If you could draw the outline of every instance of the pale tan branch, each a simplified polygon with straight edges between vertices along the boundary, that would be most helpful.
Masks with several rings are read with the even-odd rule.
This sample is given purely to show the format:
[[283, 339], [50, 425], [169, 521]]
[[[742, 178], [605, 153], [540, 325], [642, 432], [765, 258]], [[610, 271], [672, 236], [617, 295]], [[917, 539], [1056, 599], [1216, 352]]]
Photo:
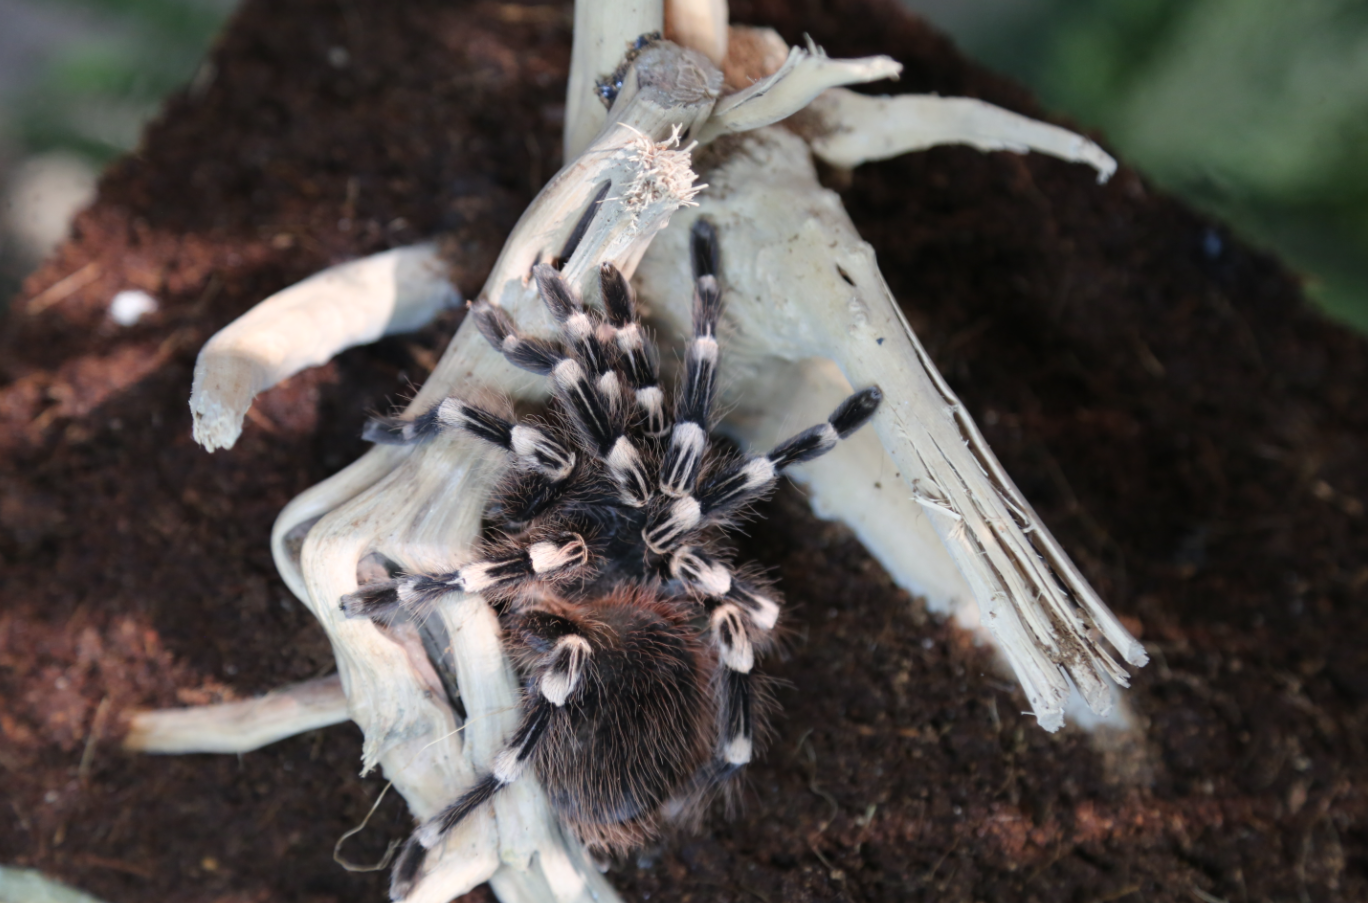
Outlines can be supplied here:
[[707, 143], [722, 135], [753, 130], [787, 118], [805, 108], [823, 91], [838, 86], [896, 78], [903, 68], [900, 64], [885, 55], [851, 60], [831, 60], [821, 49], [811, 45], [808, 49], [792, 48], [787, 59], [777, 72], [726, 98], [718, 103], [711, 119], [697, 136], [700, 143]]
[[339, 678], [334, 675], [280, 689], [249, 700], [221, 704], [140, 712], [132, 716], [123, 746], [131, 751], [168, 754], [201, 753], [245, 753], [300, 733], [345, 722], [349, 718], [346, 697]]
[[983, 151], [1039, 152], [1065, 160], [1089, 165], [1097, 171], [1099, 183], [1107, 181], [1117, 168], [1116, 161], [1095, 143], [1071, 131], [1017, 114], [977, 99], [923, 95], [872, 97], [837, 88], [822, 93], [809, 106], [815, 122], [808, 135], [814, 154], [832, 165], [846, 168], [936, 146], [961, 143]]
[[664, 36], [679, 45], [700, 52], [718, 67], [722, 66], [728, 51], [728, 32], [729, 12], [727, 0], [666, 0], [664, 15]]
[[[820, 187], [806, 143], [788, 131], [772, 128], [752, 133], [702, 173], [714, 188], [680, 219], [708, 216], [717, 227], [723, 246], [728, 319], [736, 330], [728, 351], [745, 367], [779, 357], [796, 362], [818, 356], [834, 360], [852, 386], [880, 385], [887, 399], [872, 422], [908, 494], [924, 512], [973, 592], [983, 622], [1017, 674], [1043, 728], [1057, 730], [1074, 684], [1094, 711], [1104, 715], [1113, 705], [1109, 679], [1125, 686], [1129, 676], [1107, 647], [1134, 666], [1146, 662], [1145, 651], [1104, 605], [1005, 472], [903, 318], [876, 265], [871, 247], [861, 240], [835, 194]], [[670, 230], [657, 244], [640, 270], [641, 293], [658, 311], [677, 307], [688, 278], [683, 231]], [[884, 563], [895, 573], [917, 566], [896, 557]], [[889, 507], [889, 517], [911, 517]], [[688, 316], [683, 310], [674, 310], [671, 319]], [[901, 522], [888, 529], [915, 529]]]
[[564, 160], [571, 161], [581, 154], [601, 129], [607, 118], [607, 111], [596, 91], [596, 82], [614, 72], [635, 40], [645, 34], [664, 31], [664, 0], [576, 0], [571, 61], [567, 90], [563, 146]]
[[211, 338], [201, 351], [196, 364], [191, 399], [194, 439], [210, 451], [231, 448], [240, 434], [242, 420], [256, 395], [303, 369], [324, 363], [346, 348], [375, 341], [383, 335], [415, 330], [428, 323], [439, 310], [459, 303], [459, 295], [449, 281], [448, 270], [431, 243], [388, 251], [326, 269], [264, 300]]

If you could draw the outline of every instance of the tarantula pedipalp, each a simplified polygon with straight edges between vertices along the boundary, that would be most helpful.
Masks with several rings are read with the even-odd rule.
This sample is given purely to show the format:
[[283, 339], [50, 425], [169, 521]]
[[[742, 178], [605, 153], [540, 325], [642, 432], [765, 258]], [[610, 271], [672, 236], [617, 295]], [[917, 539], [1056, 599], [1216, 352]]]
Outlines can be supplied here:
[[408, 444], [445, 429], [465, 432], [507, 451], [515, 467], [490, 502], [490, 529], [471, 561], [448, 573], [411, 575], [367, 585], [341, 600], [348, 615], [386, 620], [406, 611], [423, 612], [452, 592], [479, 593], [499, 612], [508, 653], [524, 674], [520, 724], [488, 773], [413, 835], [395, 868], [394, 896], [406, 897], [428, 848], [532, 765], [558, 814], [592, 850], [609, 853], [627, 850], [651, 835], [665, 811], [689, 811], [749, 762], [763, 729], [763, 685], [752, 672], [757, 658], [769, 647], [780, 612], [778, 598], [753, 568], [735, 566], [724, 534], [757, 501], [771, 493], [783, 468], [823, 455], [873, 417], [883, 395], [873, 386], [845, 398], [826, 421], [791, 437], [763, 455], [741, 456], [711, 438], [719, 352], [717, 328], [721, 311], [716, 234], [707, 220], [697, 220], [691, 234], [694, 273], [693, 334], [677, 399], [668, 404], [661, 388], [655, 348], [640, 324], [631, 287], [611, 262], [600, 267], [604, 315], [585, 307], [551, 265], [533, 270], [543, 301], [561, 326], [562, 346], [520, 334], [510, 315], [482, 299], [471, 308], [481, 332], [513, 365], [552, 378], [557, 417], [542, 426], [512, 421], [480, 405], [452, 396], [416, 418], [374, 420], [367, 434], [375, 441]]

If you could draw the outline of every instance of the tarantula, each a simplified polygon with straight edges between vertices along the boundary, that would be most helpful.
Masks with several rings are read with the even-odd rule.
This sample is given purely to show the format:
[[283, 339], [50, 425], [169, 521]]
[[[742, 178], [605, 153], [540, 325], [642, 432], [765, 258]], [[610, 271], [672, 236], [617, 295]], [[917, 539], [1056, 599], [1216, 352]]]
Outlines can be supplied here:
[[458, 823], [532, 766], [558, 814], [590, 848], [601, 854], [622, 853], [652, 836], [666, 814], [692, 811], [751, 759], [763, 730], [763, 685], [753, 671], [756, 658], [771, 646], [780, 600], [754, 567], [736, 566], [724, 536], [756, 501], [771, 493], [783, 468], [822, 455], [869, 420], [883, 398], [878, 387], [866, 388], [843, 401], [828, 420], [788, 439], [766, 454], [743, 456], [712, 437], [721, 302], [716, 234], [708, 221], [698, 220], [691, 233], [694, 280], [693, 333], [677, 398], [670, 405], [660, 384], [657, 352], [639, 321], [633, 291], [616, 266], [600, 265], [604, 313], [585, 307], [553, 266], [538, 264], [533, 273], [541, 298], [562, 328], [560, 344], [520, 334], [508, 313], [482, 299], [470, 311], [482, 333], [514, 365], [552, 378], [554, 416], [542, 424], [516, 421], [454, 396], [414, 419], [379, 418], [368, 425], [368, 440], [410, 444], [442, 430], [461, 430], [508, 451], [514, 466], [487, 509], [490, 529], [470, 562], [446, 574], [412, 574], [368, 585], [341, 600], [347, 615], [381, 619], [432, 605], [449, 592], [480, 593], [499, 613], [507, 649], [524, 680], [520, 725], [487, 774], [411, 837], [394, 870], [396, 899], [405, 895], [429, 850]]
[[[325, 689], [303, 683], [247, 705], [254, 731], [242, 731], [243, 709], [148, 713], [135, 748], [165, 752], [244, 751], [293, 733], [350, 718], [363, 729], [362, 771], [381, 765], [422, 822], [399, 864], [395, 896], [421, 903], [451, 899], [487, 879], [504, 900], [616, 900], [551, 814], [605, 853], [645, 840], [668, 816], [691, 813], [754, 753], [763, 714], [753, 660], [771, 645], [779, 604], [753, 569], [732, 567], [724, 528], [770, 487], [778, 470], [859, 427], [881, 396], [873, 389], [838, 404], [853, 387], [879, 385], [887, 394], [873, 427], [849, 442], [858, 468], [817, 460], [808, 468], [815, 508], [850, 525], [899, 584], [974, 623], [1005, 655], [1043, 729], [1058, 730], [1074, 689], [1099, 717], [1115, 715], [1113, 688], [1147, 658], [1018, 490], [910, 328], [875, 259], [836, 197], [819, 182], [814, 157], [840, 169], [942, 144], [1046, 153], [1112, 174], [1116, 162], [1086, 138], [969, 98], [860, 94], [841, 87], [895, 76], [902, 67], [889, 57], [831, 60], [818, 47], [790, 48], [770, 29], [728, 27], [725, 1], [578, 0], [566, 108], [564, 163], [513, 228], [472, 311], [402, 420], [380, 420], [369, 432], [382, 446], [292, 500], [272, 528], [271, 551], [284, 581], [329, 633], [340, 673]], [[427, 242], [339, 264], [273, 295], [221, 331], [200, 352], [190, 399], [195, 438], [209, 450], [233, 446], [256, 394], [345, 348], [420, 327], [457, 298], [446, 243]], [[747, 460], [708, 437], [716, 368], [717, 250], [703, 219], [727, 236], [729, 366], [752, 411], [737, 407], [730, 427], [763, 448], [789, 416], [809, 423], [838, 408], [827, 424]], [[678, 400], [668, 405], [624, 277], [670, 333], [696, 331]], [[556, 394], [549, 423], [521, 423], [472, 395], [446, 399], [471, 378], [522, 401], [540, 395], [509, 362], [553, 377]], [[565, 334], [559, 346], [520, 336], [509, 317], [539, 316], [537, 287]], [[452, 441], [467, 432], [505, 448], [515, 471], [488, 505], [487, 477], [499, 467], [489, 442]], [[597, 103], [593, 84], [607, 71], [618, 95], [609, 111]], [[431, 555], [442, 548], [463, 568], [443, 576]], [[638, 46], [639, 35], [672, 29], [676, 38]], [[602, 315], [584, 310], [574, 291], [593, 298]], [[531, 764], [541, 781], [512, 781]], [[620, 73], [624, 47], [639, 51]], [[276, 701], [298, 710], [279, 718]]]

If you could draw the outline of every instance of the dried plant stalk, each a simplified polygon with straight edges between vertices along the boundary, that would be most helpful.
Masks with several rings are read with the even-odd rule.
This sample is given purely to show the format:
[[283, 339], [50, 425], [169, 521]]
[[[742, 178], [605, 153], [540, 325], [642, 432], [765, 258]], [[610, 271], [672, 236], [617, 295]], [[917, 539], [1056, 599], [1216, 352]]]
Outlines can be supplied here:
[[341, 723], [349, 719], [347, 700], [339, 678], [334, 675], [276, 690], [260, 697], [239, 702], [136, 713], [131, 719], [123, 744], [129, 751], [168, 754], [197, 753], [244, 753], [305, 731]]
[[240, 434], [242, 420], [256, 395], [305, 368], [323, 364], [346, 348], [375, 341], [384, 335], [411, 331], [425, 325], [441, 310], [461, 301], [432, 243], [392, 250], [329, 268], [266, 299], [217, 334], [203, 347], [197, 361], [190, 403], [195, 440], [209, 450], [232, 447]]
[[[907, 325], [875, 263], [872, 248], [860, 239], [836, 195], [820, 186], [807, 144], [786, 130], [771, 128], [751, 132], [700, 167], [713, 190], [701, 197], [699, 206], [681, 215], [681, 227], [695, 216], [706, 216], [717, 226], [727, 252], [728, 319], [737, 329], [727, 364], [735, 369], [734, 385], [748, 385], [749, 373], [763, 371], [775, 356], [790, 362], [822, 357], [835, 361], [851, 385], [880, 384], [889, 400], [873, 424], [909, 493], [922, 508], [974, 593], [985, 629], [994, 637], [1027, 693], [1041, 726], [1051, 731], [1060, 728], [1073, 681], [1094, 713], [1107, 714], [1114, 702], [1109, 680], [1126, 685], [1128, 673], [1091, 634], [1094, 629], [1131, 665], [1143, 665], [1148, 656], [1109, 611], [1022, 497]], [[643, 295], [673, 328], [682, 329], [688, 315], [676, 298], [686, 278], [682, 227], [662, 235], [637, 276]], [[893, 571], [914, 569], [917, 564], [897, 554], [883, 562]]]
[[1041, 152], [1064, 160], [1088, 164], [1097, 170], [1099, 183], [1107, 181], [1116, 169], [1116, 162], [1095, 143], [1066, 129], [1026, 117], [976, 99], [927, 95], [873, 97], [834, 87], [816, 98], [806, 112], [815, 120], [808, 125], [808, 136], [813, 153], [834, 166], [852, 168], [866, 162], [881, 160], [911, 152], [949, 144], [964, 144], [983, 151]]

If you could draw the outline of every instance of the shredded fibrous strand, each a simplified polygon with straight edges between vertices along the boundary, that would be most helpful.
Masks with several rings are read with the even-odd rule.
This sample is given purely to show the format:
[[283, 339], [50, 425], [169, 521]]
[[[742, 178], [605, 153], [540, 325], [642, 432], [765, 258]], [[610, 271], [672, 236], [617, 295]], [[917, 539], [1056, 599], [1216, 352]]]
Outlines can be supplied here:
[[635, 170], [635, 176], [620, 196], [635, 223], [640, 219], [643, 212], [660, 203], [667, 203], [673, 206], [696, 206], [693, 198], [708, 185], [695, 183], [696, 175], [691, 167], [692, 151], [698, 146], [696, 141], [681, 149], [680, 126], [675, 125], [669, 138], [657, 144], [650, 136], [628, 126], [635, 133], [633, 141], [620, 151]]

